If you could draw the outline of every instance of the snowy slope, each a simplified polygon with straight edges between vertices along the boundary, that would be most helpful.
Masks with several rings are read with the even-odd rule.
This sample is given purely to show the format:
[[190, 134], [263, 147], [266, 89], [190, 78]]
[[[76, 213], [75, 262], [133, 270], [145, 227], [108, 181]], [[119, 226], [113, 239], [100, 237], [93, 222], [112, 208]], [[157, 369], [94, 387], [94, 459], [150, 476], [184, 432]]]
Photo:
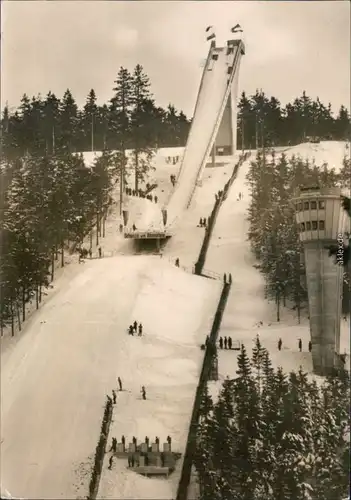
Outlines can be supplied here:
[[[198, 347], [208, 332], [220, 292], [218, 283], [188, 275], [159, 258], [147, 257], [117, 257], [86, 262], [79, 267], [80, 272], [33, 316], [15, 349], [1, 356], [1, 478], [3, 485], [17, 496], [29, 498], [74, 498], [77, 494], [86, 495], [89, 476], [79, 477], [78, 470], [94, 453], [99, 431], [105, 397], [116, 385], [116, 378], [119, 374], [130, 392], [123, 394], [124, 402], [118, 411], [126, 435], [151, 432], [150, 423], [145, 427], [150, 418], [159, 434], [166, 431], [174, 436], [175, 446], [182, 451], [201, 363], [202, 352]], [[125, 329], [135, 319], [144, 323], [145, 337], [139, 338], [128, 336]], [[149, 399], [143, 407], [144, 414], [136, 415], [140, 405], [139, 392], [142, 384], [147, 386]]]
[[342, 162], [344, 157], [350, 158], [350, 143], [343, 141], [324, 141], [315, 144], [313, 143], [303, 143], [292, 147], [283, 152], [289, 157], [294, 155], [311, 160], [315, 160], [315, 163], [320, 166], [324, 163], [327, 163], [330, 168], [334, 168], [338, 172], [342, 166]]
[[163, 251], [164, 255], [175, 258], [179, 257], [181, 265], [188, 267], [192, 267], [197, 260], [203, 242], [204, 234], [204, 228], [197, 227], [199, 223], [200, 218], [208, 218], [213, 208], [215, 201], [215, 196], [219, 190], [223, 189], [233, 171], [234, 166], [237, 161], [239, 153], [235, 157], [230, 157], [230, 161], [222, 167], [210, 168], [205, 169], [203, 174], [202, 185], [196, 189], [192, 202], [188, 210], [184, 211], [181, 221], [172, 237], [167, 244]]
[[[312, 363], [311, 356], [308, 352], [309, 326], [307, 318], [303, 318], [299, 326], [295, 313], [287, 308], [281, 308], [281, 320], [279, 324], [276, 320], [276, 305], [264, 299], [264, 279], [258, 270], [253, 267], [255, 261], [252, 255], [247, 237], [249, 226], [247, 219], [247, 211], [249, 204], [249, 194], [245, 179], [249, 166], [249, 161], [243, 164], [226, 200], [219, 213], [207, 257], [205, 267], [220, 273], [232, 273], [233, 283], [219, 335], [229, 336], [244, 343], [250, 353], [252, 346], [252, 341], [258, 333], [264, 346], [268, 348], [272, 357], [272, 361], [275, 366], [280, 365], [287, 371], [297, 369], [301, 365], [305, 371], [312, 371]], [[235, 376], [237, 352], [233, 351], [219, 351], [219, 369], [221, 381], [226, 375]], [[342, 320], [341, 343], [341, 352], [350, 353], [350, 317], [346, 322]], [[335, 151], [322, 148], [320, 152], [321, 158], [333, 159]], [[283, 341], [283, 348], [280, 353], [277, 348], [277, 341], [281, 337]], [[298, 338], [303, 340], [303, 353], [298, 352]], [[238, 194], [241, 190], [244, 195], [244, 199], [238, 202]], [[338, 151], [342, 151], [341, 146]], [[258, 324], [262, 321], [263, 325]]]

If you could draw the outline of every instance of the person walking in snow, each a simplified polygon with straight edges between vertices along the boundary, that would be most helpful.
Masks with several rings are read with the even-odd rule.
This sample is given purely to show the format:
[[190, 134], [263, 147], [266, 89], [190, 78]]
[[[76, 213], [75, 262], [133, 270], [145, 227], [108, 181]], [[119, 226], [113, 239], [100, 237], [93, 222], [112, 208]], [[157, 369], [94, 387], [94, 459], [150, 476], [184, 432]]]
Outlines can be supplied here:
[[114, 437], [112, 437], [112, 442], [111, 447], [109, 451], [116, 452], [117, 450], [117, 439]]
[[228, 338], [228, 348], [231, 349], [232, 349], [232, 340], [230, 336]]
[[175, 266], [178, 267], [180, 266], [180, 263], [179, 258], [176, 258], [175, 262]]
[[125, 448], [125, 437], [126, 436], [122, 435], [121, 440], [123, 447], [124, 450]]
[[117, 391], [113, 390], [112, 391], [113, 404], [116, 404], [117, 396], [116, 392]]
[[98, 253], [100, 259], [102, 255], [102, 250], [100, 246], [98, 248]]
[[138, 335], [141, 336], [142, 336], [143, 330], [143, 326], [140, 322], [138, 330]]
[[113, 461], [113, 455], [111, 455], [109, 459], [109, 464], [108, 469], [110, 470], [112, 469]]
[[144, 400], [146, 400], [146, 393], [145, 386], [142, 386], [141, 391], [143, 401]]
[[133, 325], [130, 325], [128, 331], [129, 335], [134, 335], [134, 329]]
[[281, 351], [282, 345], [282, 340], [283, 339], [279, 338], [278, 343], [278, 350]]
[[298, 342], [298, 347], [300, 352], [302, 352], [302, 342], [301, 337]]
[[219, 339], [219, 345], [220, 349], [223, 349], [223, 339], [221, 336]]
[[226, 335], [224, 338], [224, 348], [227, 349], [227, 343], [228, 341]]
[[313, 342], [309, 341], [308, 346], [309, 352], [313, 351], [312, 350], [312, 343]]
[[119, 390], [122, 391], [123, 390], [122, 387], [122, 382], [120, 377], [118, 377], [117, 381], [118, 379]]
[[138, 324], [136, 320], [134, 321], [132, 327], [133, 325], [133, 331], [134, 329], [135, 333], [137, 332]]

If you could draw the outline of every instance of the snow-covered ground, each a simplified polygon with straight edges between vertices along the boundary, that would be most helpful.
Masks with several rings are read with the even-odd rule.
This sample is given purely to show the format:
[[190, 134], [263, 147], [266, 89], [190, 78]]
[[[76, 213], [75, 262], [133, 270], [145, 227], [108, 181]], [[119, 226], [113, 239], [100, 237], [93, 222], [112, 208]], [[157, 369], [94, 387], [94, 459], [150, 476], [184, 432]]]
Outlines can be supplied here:
[[[123, 432], [127, 437], [157, 434], [164, 438], [171, 433], [176, 451], [184, 452], [185, 440], [203, 353], [199, 347], [209, 330], [220, 292], [220, 283], [195, 277], [176, 268], [160, 257], [141, 256], [121, 257], [88, 261], [83, 265], [76, 265], [70, 280], [62, 278], [56, 285], [57, 293], [31, 318], [15, 348], [3, 352], [1, 360], [1, 481], [13, 495], [29, 498], [73, 498], [87, 493], [89, 474], [82, 474], [82, 462], [88, 464], [97, 444], [105, 397], [117, 385], [116, 378], [120, 375], [127, 391], [121, 393], [110, 433], [120, 436]], [[123, 496], [130, 486], [123, 486], [125, 480], [122, 469], [120, 475], [113, 471], [102, 483], [102, 489], [113, 498], [129, 498]], [[130, 337], [125, 330], [134, 319], [143, 323], [145, 337]], [[141, 384], [146, 386], [148, 399], [144, 403], [139, 396]], [[175, 488], [174, 481], [169, 481], [167, 488]]]
[[324, 163], [327, 163], [330, 168], [334, 168], [338, 172], [342, 166], [342, 162], [344, 157], [350, 158], [350, 143], [343, 141], [323, 141], [319, 143], [313, 143], [307, 142], [291, 147], [284, 151], [287, 156], [290, 157], [294, 155], [309, 159], [310, 161], [314, 160], [316, 164], [320, 166]]
[[[309, 331], [309, 323], [307, 317], [303, 317], [299, 326], [295, 312], [290, 309], [281, 307], [281, 322], [276, 322], [276, 305], [264, 299], [264, 278], [254, 266], [255, 260], [251, 252], [247, 236], [249, 225], [247, 218], [247, 212], [250, 201], [246, 177], [251, 159], [243, 164], [226, 200], [220, 209], [207, 256], [205, 267], [221, 273], [232, 273], [233, 283], [219, 335], [228, 336], [245, 344], [250, 354], [255, 336], [259, 334], [262, 344], [269, 349], [274, 366], [282, 366], [287, 372], [301, 367], [308, 372], [312, 371], [311, 355], [308, 351]], [[311, 157], [311, 150], [320, 163], [326, 161], [337, 168], [342, 158], [345, 143], [331, 143], [331, 149], [328, 148], [329, 143], [321, 143], [308, 146], [304, 144], [290, 149], [303, 157]], [[219, 351], [219, 374], [221, 382], [227, 375], [235, 376], [237, 351]], [[350, 353], [350, 316], [346, 321], [342, 321], [341, 330], [341, 352]], [[280, 336], [283, 341], [282, 351], [278, 351], [277, 343]], [[299, 353], [298, 344], [299, 337], [303, 343], [303, 352]], [[244, 195], [243, 200], [237, 201], [240, 190]]]

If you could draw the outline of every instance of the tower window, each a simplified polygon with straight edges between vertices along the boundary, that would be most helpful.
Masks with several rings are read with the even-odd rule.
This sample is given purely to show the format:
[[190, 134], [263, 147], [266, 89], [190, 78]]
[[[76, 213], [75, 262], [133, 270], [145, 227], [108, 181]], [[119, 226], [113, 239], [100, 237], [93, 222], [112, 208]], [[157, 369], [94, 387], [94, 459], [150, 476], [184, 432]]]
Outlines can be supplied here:
[[315, 201], [311, 201], [311, 210], [316, 210], [317, 208], [317, 202]]
[[325, 209], [325, 202], [322, 200], [320, 200], [319, 203], [319, 209]]
[[312, 230], [317, 230], [318, 226], [317, 221], [312, 221]]
[[212, 57], [212, 59], [216, 61], [217, 59], [218, 61], [218, 54], [213, 54]]
[[305, 230], [305, 223], [301, 223], [301, 232], [304, 232]]
[[308, 221], [306, 223], [306, 230], [311, 230], [311, 223], [312, 222]]
[[304, 210], [309, 210], [309, 202], [304, 202]]
[[325, 230], [325, 221], [321, 220], [319, 222], [319, 230]]
[[299, 203], [298, 204], [298, 211], [302, 211], [302, 202], [301, 202]]
[[227, 55], [232, 54], [234, 51], [234, 47], [231, 46], [227, 48]]

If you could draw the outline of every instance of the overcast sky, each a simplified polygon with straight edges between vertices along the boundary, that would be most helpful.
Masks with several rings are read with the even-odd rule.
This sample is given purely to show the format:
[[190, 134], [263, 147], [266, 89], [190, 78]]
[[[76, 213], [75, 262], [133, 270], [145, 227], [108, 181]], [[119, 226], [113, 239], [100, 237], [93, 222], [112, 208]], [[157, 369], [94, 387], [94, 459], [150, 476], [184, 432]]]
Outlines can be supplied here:
[[90, 89], [95, 88], [99, 103], [107, 102], [112, 94], [113, 82], [121, 65], [132, 70], [136, 63], [142, 64], [152, 83], [152, 90], [157, 104], [165, 106], [170, 102], [191, 116], [193, 110], [202, 69], [200, 64], [206, 57], [208, 49], [204, 31], [207, 25], [214, 25], [218, 46], [230, 38], [230, 27], [239, 22], [245, 31], [243, 37], [246, 47], [246, 54], [242, 60], [239, 81], [240, 92], [254, 93], [256, 88], [262, 88], [267, 94], [277, 96], [284, 104], [305, 90], [313, 97], [319, 96], [324, 103], [330, 101], [336, 110], [342, 103], [350, 107], [350, 1], [283, 2], [191, 1], [122, 2], [94, 0], [90, 1], [39, 1], [19, 1], [3, 0], [2, 5], [1, 28], [2, 33], [1, 52], [1, 103], [8, 101], [10, 106], [17, 106], [21, 95], [26, 92], [30, 96], [51, 91], [61, 97], [66, 88], [70, 88], [79, 105], [83, 104]]

